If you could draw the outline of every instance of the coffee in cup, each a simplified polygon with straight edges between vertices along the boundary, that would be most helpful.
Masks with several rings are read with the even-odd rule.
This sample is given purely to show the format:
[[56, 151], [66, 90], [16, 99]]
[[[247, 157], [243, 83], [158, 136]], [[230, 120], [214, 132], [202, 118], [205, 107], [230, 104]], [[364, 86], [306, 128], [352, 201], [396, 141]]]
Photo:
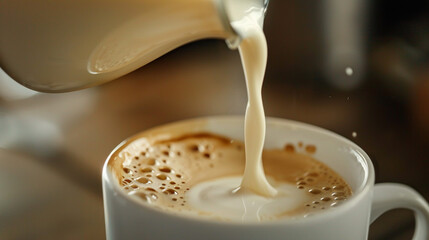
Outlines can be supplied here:
[[244, 142], [208, 132], [186, 133], [172, 137], [168, 129], [159, 128], [156, 134], [150, 133], [142, 133], [128, 142], [121, 150], [116, 152], [110, 163], [120, 186], [130, 196], [138, 199], [151, 207], [155, 207], [174, 214], [194, 215], [202, 217], [227, 221], [267, 221], [285, 218], [297, 218], [304, 217], [336, 207], [352, 195], [351, 189], [342, 177], [322, 162], [318, 161], [312, 156], [317, 150], [317, 146], [310, 143], [299, 142], [295, 143], [285, 142], [283, 148], [275, 149], [265, 149], [262, 156], [265, 172], [271, 185], [277, 190], [278, 194], [274, 197], [265, 197], [248, 190], [242, 191], [238, 190], [245, 166]]

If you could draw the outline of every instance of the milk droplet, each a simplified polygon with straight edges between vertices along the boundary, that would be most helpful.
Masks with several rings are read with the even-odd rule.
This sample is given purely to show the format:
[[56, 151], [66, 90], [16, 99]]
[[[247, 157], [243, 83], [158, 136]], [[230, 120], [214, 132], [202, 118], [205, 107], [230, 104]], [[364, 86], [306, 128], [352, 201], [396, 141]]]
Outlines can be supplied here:
[[352, 137], [355, 138], [357, 137], [357, 133], [356, 132], [352, 132]]
[[352, 76], [354, 72], [352, 68], [351, 67], [347, 67], [345, 70], [346, 75], [348, 76]]

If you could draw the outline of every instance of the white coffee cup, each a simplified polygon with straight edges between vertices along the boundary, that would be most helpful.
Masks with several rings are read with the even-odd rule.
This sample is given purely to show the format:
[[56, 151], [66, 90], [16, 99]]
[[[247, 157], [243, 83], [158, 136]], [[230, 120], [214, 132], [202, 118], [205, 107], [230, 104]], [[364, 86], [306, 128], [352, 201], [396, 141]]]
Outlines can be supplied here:
[[[115, 151], [119, 151], [126, 141], [119, 145], [107, 159], [103, 169], [102, 178], [107, 240], [143, 239], [148, 240], [168, 240], [177, 239], [186, 240], [237, 239], [254, 240], [258, 239], [281, 240], [289, 239], [346, 240], [362, 240], [367, 239], [369, 226], [374, 220], [386, 211], [396, 208], [406, 208], [415, 212], [416, 226], [414, 240], [429, 240], [429, 205], [421, 195], [411, 188], [402, 184], [391, 183], [373, 184], [375, 179], [373, 166], [367, 154], [354, 143], [332, 132], [317, 127], [302, 123], [283, 119], [267, 118], [267, 124], [265, 148], [282, 148], [285, 143], [300, 142], [310, 143], [317, 146], [317, 151], [314, 156], [318, 160], [325, 163], [338, 173], [346, 180], [353, 190], [353, 196], [341, 205], [308, 217], [296, 219], [283, 219], [271, 222], [249, 223], [225, 222], [175, 214], [160, 210], [129, 196], [123, 191], [107, 163]], [[223, 117], [208, 117], [183, 121], [160, 127], [157, 131], [163, 128], [179, 133], [210, 132], [236, 139], [243, 140], [244, 118], [240, 116], [227, 116]]]

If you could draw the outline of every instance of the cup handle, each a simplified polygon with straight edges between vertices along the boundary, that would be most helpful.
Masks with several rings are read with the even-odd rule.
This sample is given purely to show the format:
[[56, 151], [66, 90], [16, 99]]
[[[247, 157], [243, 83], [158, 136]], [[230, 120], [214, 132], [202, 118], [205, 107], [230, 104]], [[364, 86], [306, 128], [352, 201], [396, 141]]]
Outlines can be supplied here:
[[370, 217], [371, 223], [386, 211], [397, 208], [405, 208], [414, 211], [416, 224], [413, 240], [429, 240], [429, 205], [421, 195], [413, 189], [403, 184], [389, 183], [382, 183], [380, 184], [376, 184], [374, 188], [374, 194], [372, 204], [371, 219]]

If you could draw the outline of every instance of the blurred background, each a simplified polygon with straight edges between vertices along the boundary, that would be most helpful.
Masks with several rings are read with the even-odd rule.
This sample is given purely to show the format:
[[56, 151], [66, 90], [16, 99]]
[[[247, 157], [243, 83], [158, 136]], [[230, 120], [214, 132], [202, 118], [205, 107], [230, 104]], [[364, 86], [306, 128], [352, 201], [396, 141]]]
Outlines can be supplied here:
[[[222, 40], [203, 40], [183, 46], [134, 72], [100, 87], [64, 94], [46, 94], [33, 92], [20, 86], [2, 72], [0, 79], [0, 240], [51, 239], [105, 239], [101, 184], [101, 168], [110, 151], [124, 139], [138, 132], [157, 125], [183, 119], [208, 115], [244, 114], [247, 99], [244, 78], [238, 52], [229, 50]], [[301, 121], [329, 129], [354, 141], [366, 151], [374, 162], [378, 182], [399, 182], [415, 187], [428, 201], [429, 149], [429, 2], [425, 0], [393, 1], [383, 0], [321, 0], [271, 0], [264, 26], [269, 48], [269, 56], [263, 95], [267, 115]], [[411, 239], [414, 228], [413, 214], [406, 210], [395, 210], [384, 215], [371, 225], [369, 239]]]

